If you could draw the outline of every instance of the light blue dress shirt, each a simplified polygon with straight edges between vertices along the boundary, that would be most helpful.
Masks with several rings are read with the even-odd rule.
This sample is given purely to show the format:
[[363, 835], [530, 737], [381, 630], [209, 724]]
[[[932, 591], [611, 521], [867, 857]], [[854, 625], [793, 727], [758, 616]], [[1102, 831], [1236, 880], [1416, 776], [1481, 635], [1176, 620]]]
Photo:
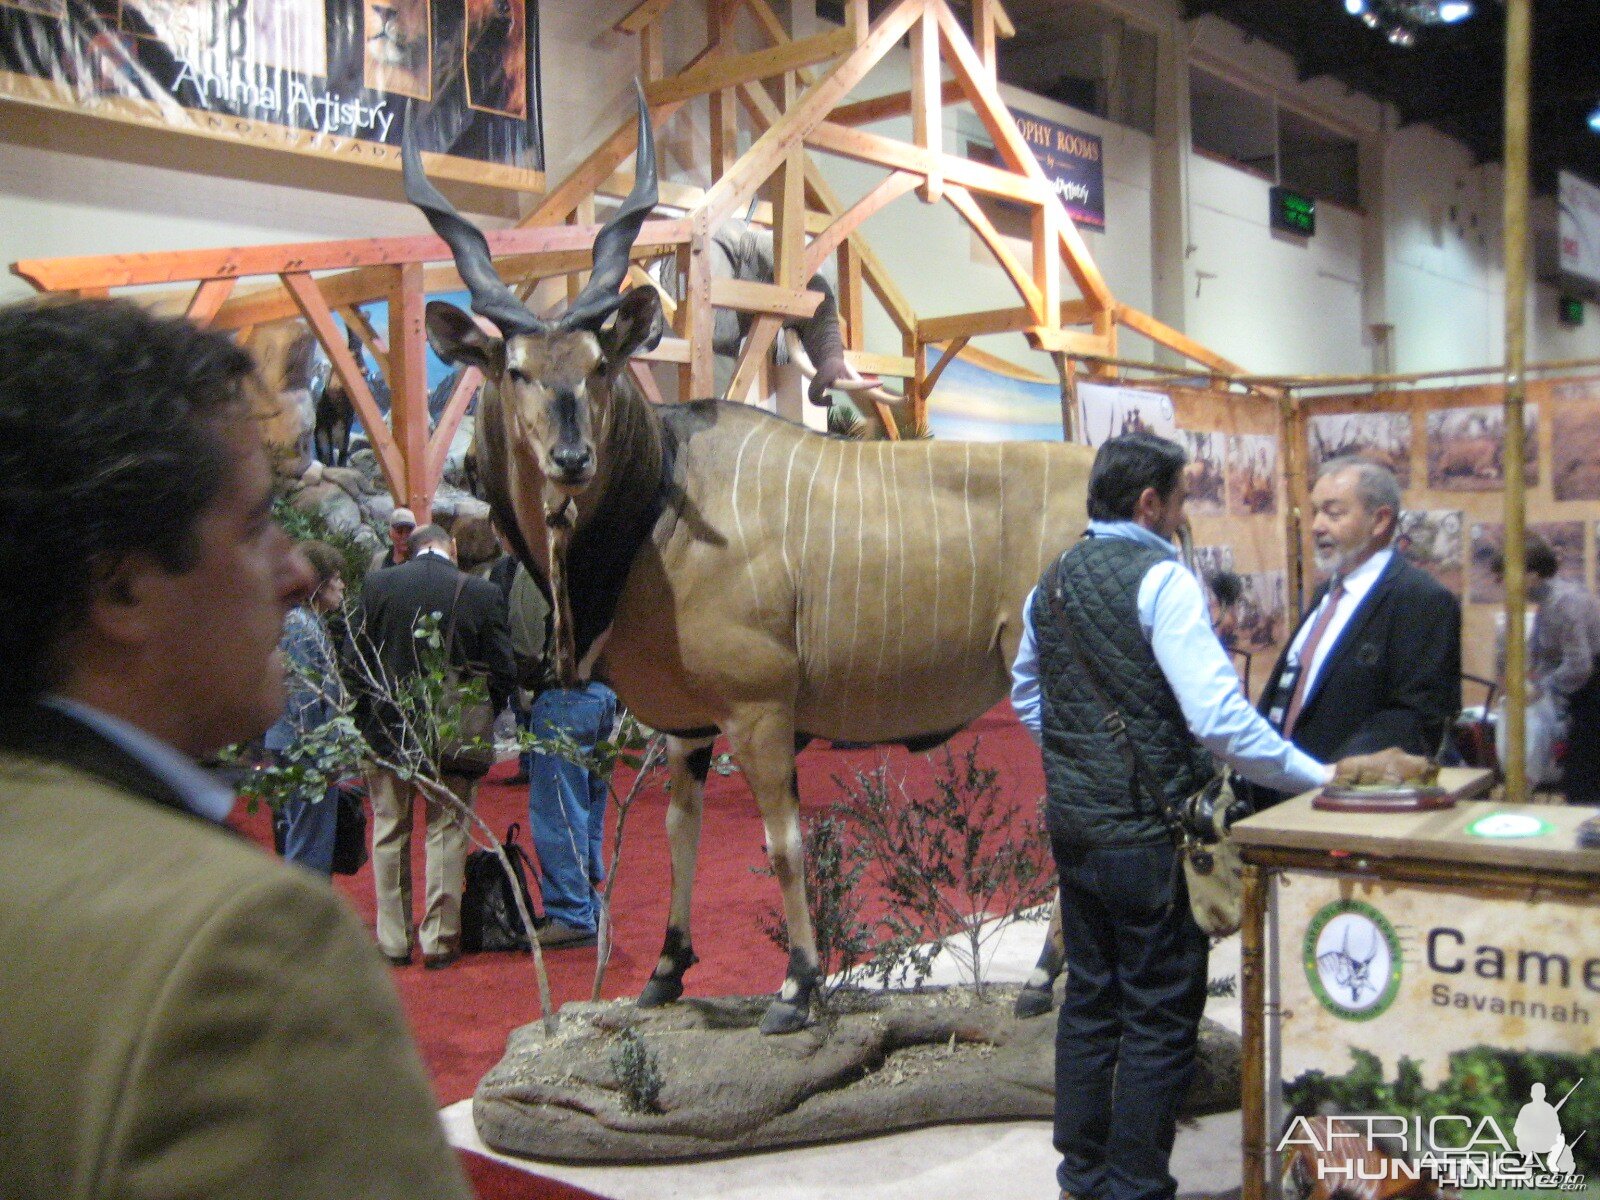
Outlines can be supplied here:
[[125, 721], [86, 704], [58, 695], [43, 698], [42, 703], [88, 726], [124, 751], [171, 788], [189, 812], [219, 824], [226, 820], [232, 809], [235, 798], [233, 791], [214, 776], [203, 770], [184, 754]]
[[[1161, 536], [1131, 521], [1089, 522], [1093, 536], [1125, 538], [1161, 551], [1171, 560], [1154, 565], [1142, 579], [1136, 600], [1141, 630], [1182, 709], [1189, 730], [1205, 748], [1250, 781], [1280, 792], [1299, 793], [1326, 784], [1332, 771], [1281, 737], [1244, 697], [1237, 674], [1213, 631], [1201, 584], [1177, 559], [1174, 547]], [[1036, 587], [1024, 602], [1022, 640], [1013, 670], [1012, 705], [1036, 742], [1040, 741], [1042, 716], [1038, 652], [1031, 616]]]

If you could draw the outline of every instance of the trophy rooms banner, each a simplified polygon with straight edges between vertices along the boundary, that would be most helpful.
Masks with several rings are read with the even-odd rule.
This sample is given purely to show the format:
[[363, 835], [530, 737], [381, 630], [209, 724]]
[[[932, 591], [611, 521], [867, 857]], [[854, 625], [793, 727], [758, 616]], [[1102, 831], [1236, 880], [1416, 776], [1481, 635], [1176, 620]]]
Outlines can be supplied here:
[[0, 97], [342, 160], [397, 163], [407, 108], [416, 112], [421, 148], [450, 156], [433, 167], [434, 173], [506, 186], [536, 186], [543, 163], [538, 77], [536, 0], [0, 0]]

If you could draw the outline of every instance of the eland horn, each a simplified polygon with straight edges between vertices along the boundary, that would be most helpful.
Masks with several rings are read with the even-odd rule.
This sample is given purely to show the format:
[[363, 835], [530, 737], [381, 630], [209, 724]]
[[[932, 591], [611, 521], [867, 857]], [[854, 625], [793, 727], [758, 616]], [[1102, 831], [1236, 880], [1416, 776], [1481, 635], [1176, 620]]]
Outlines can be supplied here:
[[634, 185], [628, 197], [596, 236], [593, 251], [593, 270], [588, 283], [556, 325], [562, 329], [595, 327], [620, 305], [622, 297], [619, 289], [628, 269], [631, 248], [643, 223], [658, 202], [657, 169], [654, 138], [643, 90], [635, 79], [638, 110], [638, 130]]
[[490, 321], [505, 335], [546, 332], [551, 327], [527, 308], [502, 281], [494, 267], [487, 242], [482, 232], [460, 215], [426, 177], [416, 142], [415, 124], [408, 115], [403, 133], [402, 157], [405, 195], [412, 204], [422, 210], [435, 232], [451, 249], [457, 268], [471, 295], [471, 310]]

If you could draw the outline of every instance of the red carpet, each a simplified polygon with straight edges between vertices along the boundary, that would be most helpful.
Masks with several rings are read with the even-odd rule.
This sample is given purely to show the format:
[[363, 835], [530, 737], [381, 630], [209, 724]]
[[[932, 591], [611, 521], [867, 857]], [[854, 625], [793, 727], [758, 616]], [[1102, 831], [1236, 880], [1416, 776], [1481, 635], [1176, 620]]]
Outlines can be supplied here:
[[531, 1174], [469, 1151], [459, 1151], [462, 1166], [479, 1200], [605, 1200], [596, 1194], [563, 1182]]
[[[688, 995], [758, 994], [775, 991], [783, 980], [786, 956], [762, 934], [756, 915], [780, 903], [775, 880], [755, 873], [765, 862], [763, 826], [742, 774], [713, 774], [708, 779], [691, 933], [701, 962], [685, 977]], [[539, 1018], [538, 994], [530, 956], [478, 953], [442, 971], [425, 971], [419, 963], [394, 970], [394, 977], [442, 1106], [470, 1097], [481, 1077], [500, 1059], [510, 1030]], [[665, 833], [666, 788], [654, 786], [641, 792], [629, 817], [613, 902], [616, 944], [604, 985], [604, 998], [635, 996], [648, 977], [659, 955], [668, 907], [669, 865]], [[1006, 796], [1029, 804], [1044, 793], [1039, 753], [1005, 701], [948, 744], [958, 754], [980, 738], [982, 763], [999, 770]], [[799, 788], [805, 814], [823, 814], [840, 794], [833, 777], [873, 768], [886, 753], [892, 769], [913, 785], [931, 778], [929, 758], [896, 749], [841, 750], [819, 743], [798, 756]], [[532, 851], [527, 829], [527, 788], [503, 784], [516, 765], [505, 761], [480, 786], [478, 810], [501, 837], [513, 821], [523, 826], [518, 838]], [[597, 952], [592, 948], [546, 952], [554, 1006], [590, 997]], [[468, 1155], [473, 1171], [490, 1171], [480, 1184], [480, 1196], [509, 1199], [586, 1196], [578, 1190], [529, 1190], [534, 1184], [559, 1189], [564, 1186], [523, 1176], [528, 1183], [500, 1179], [498, 1163]], [[355, 876], [334, 879], [370, 929], [375, 908], [370, 864]], [[418, 812], [414, 832], [414, 896], [420, 909], [423, 873], [422, 815]], [[270, 845], [270, 831], [263, 814], [237, 822], [254, 838]]]

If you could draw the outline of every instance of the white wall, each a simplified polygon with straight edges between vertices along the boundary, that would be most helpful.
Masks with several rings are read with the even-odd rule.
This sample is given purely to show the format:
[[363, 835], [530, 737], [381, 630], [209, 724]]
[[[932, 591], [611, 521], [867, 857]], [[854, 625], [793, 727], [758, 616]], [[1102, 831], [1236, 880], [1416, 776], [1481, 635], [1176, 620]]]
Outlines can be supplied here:
[[[1108, 230], [1084, 235], [1117, 298], [1149, 312], [1155, 307], [1152, 186], [1158, 153], [1179, 153], [1187, 197], [1181, 310], [1165, 318], [1251, 371], [1303, 373], [1449, 369], [1484, 365], [1502, 358], [1499, 171], [1474, 165], [1466, 149], [1423, 127], [1386, 132], [1382, 107], [1325, 79], [1301, 85], [1289, 58], [1215, 20], [1179, 22], [1177, 0], [1105, 0], [1178, 44], [1203, 65], [1364, 138], [1382, 165], [1381, 185], [1359, 214], [1322, 203], [1317, 235], [1308, 242], [1273, 234], [1267, 224], [1266, 182], [1249, 173], [1179, 150], [1158, 150], [1149, 137], [1039, 98], [1008, 94], [1016, 107], [1103, 137]], [[0, 103], [0, 259], [163, 250], [419, 232], [422, 218], [401, 201], [398, 175]], [[546, 1], [541, 11], [542, 84], [548, 175], [557, 182], [625, 115], [637, 60], [636, 42], [610, 30], [633, 0], [599, 0], [581, 5]], [[922, 315], [1015, 305], [1016, 294], [954, 211], [905, 198], [869, 222], [865, 232]], [[1555, 320], [1555, 290], [1540, 282], [1530, 298], [1530, 360], [1600, 357], [1600, 312], [1591, 304], [1585, 327], [1566, 331]], [[691, 121], [680, 115], [661, 135], [670, 176], [703, 183], [706, 167]], [[447, 185], [453, 200], [490, 226], [512, 219], [520, 201], [507, 193]], [[704, 26], [695, 4], [675, 6], [666, 49], [668, 67], [680, 66], [695, 51]], [[979, 345], [1049, 376], [1049, 361], [1016, 336], [983, 339]], [[896, 50], [857, 94], [899, 90], [907, 78], [904, 50]], [[848, 201], [872, 185], [881, 173], [831, 159], [829, 169]], [[899, 339], [881, 313], [872, 312], [868, 327], [872, 348], [898, 353]], [[948, 144], [972, 124], [951, 108], [944, 113]], [[21, 280], [0, 275], [0, 300], [28, 293]], [[1387, 358], [1368, 325], [1392, 325]], [[1149, 354], [1141, 338], [1124, 336], [1125, 354]], [[874, 130], [904, 134], [904, 119]]]

